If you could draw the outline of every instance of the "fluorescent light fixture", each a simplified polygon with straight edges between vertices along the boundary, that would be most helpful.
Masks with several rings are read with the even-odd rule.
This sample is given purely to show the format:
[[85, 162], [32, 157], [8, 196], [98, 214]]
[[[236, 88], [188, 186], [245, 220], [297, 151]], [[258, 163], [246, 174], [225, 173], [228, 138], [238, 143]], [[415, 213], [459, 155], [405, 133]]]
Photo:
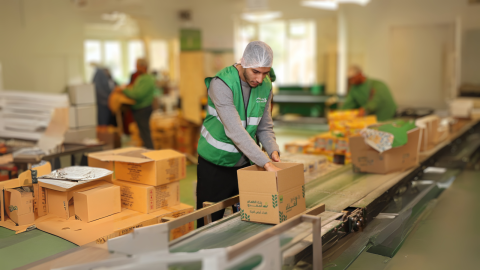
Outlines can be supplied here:
[[306, 1], [302, 1], [302, 6], [330, 10], [335, 10], [338, 8], [338, 4], [336, 1], [332, 0], [308, 0]]
[[243, 13], [242, 15], [242, 19], [252, 22], [260, 22], [267, 21], [279, 18], [282, 16], [282, 12], [276, 11], [264, 11], [260, 12], [251, 12]]
[[358, 4], [364, 6], [370, 2], [370, 0], [336, 0], [336, 2], [341, 3], [349, 3]]
[[337, 9], [339, 4], [349, 3], [358, 4], [364, 6], [370, 2], [370, 0], [303, 0], [301, 3], [302, 6], [330, 10], [335, 10]]

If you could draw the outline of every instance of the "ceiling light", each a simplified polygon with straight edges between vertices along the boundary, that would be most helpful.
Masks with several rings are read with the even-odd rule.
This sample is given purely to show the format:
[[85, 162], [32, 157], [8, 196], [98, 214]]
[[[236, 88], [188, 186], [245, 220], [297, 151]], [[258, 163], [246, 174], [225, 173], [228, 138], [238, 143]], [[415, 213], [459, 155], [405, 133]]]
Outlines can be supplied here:
[[332, 10], [336, 10], [338, 7], [338, 3], [335, 1], [325, 0], [321, 1], [315, 0], [305, 0], [307, 1], [302, 1], [302, 6], [317, 8], [322, 9]]
[[282, 12], [276, 11], [263, 11], [259, 12], [251, 12], [243, 13], [242, 15], [242, 19], [252, 22], [260, 22], [267, 21], [279, 18], [282, 16]]
[[339, 4], [348, 3], [358, 4], [364, 6], [370, 2], [370, 0], [303, 0], [301, 3], [302, 6], [317, 8], [322, 9], [332, 10], [336, 10], [337, 9]]

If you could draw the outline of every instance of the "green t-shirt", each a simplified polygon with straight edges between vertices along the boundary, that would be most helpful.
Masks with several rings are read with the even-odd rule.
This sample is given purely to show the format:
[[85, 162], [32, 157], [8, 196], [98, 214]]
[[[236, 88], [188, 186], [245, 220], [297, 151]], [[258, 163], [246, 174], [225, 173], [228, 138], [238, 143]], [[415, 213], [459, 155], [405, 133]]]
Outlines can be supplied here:
[[[342, 107], [343, 110], [364, 108], [367, 113], [376, 115], [378, 121], [386, 121], [394, 118], [396, 112], [397, 106], [389, 89], [384, 83], [377, 80], [367, 79], [363, 84], [351, 86], [350, 90]], [[374, 91], [371, 98], [370, 97], [372, 88]]]
[[156, 85], [156, 81], [154, 76], [149, 74], [144, 74], [137, 77], [133, 85], [130, 89], [128, 88], [123, 91], [126, 96], [136, 101], [135, 105], [132, 105], [132, 109], [136, 110], [141, 109], [147, 107], [151, 105], [155, 97], [160, 95], [160, 92]]

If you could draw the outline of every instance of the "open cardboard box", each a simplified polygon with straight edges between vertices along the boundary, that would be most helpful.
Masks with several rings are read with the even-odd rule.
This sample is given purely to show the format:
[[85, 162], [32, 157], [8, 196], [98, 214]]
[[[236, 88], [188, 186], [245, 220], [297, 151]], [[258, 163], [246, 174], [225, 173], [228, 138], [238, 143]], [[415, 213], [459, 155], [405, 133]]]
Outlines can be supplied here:
[[163, 185], [156, 186], [152, 186], [117, 180], [114, 180], [113, 183], [121, 187], [121, 199], [122, 207], [144, 213], [148, 213], [153, 212], [159, 209], [180, 204], [179, 185], [178, 181]]
[[92, 153], [88, 155], [89, 166], [109, 169], [114, 171], [114, 178], [118, 180], [128, 181], [141, 184], [156, 186], [173, 182], [183, 179], [186, 175], [186, 158], [184, 154], [171, 150], [160, 150], [156, 151], [132, 147], [129, 148]]
[[35, 221], [33, 198], [33, 192], [30, 192], [19, 189], [7, 189], [4, 191], [5, 197], [5, 210], [7, 213], [9, 218], [15, 223], [20, 226], [25, 225], [31, 224]]
[[242, 220], [271, 224], [278, 224], [305, 211], [306, 210], [304, 178], [304, 165], [299, 163], [273, 163], [282, 170], [275, 172], [268, 172], [263, 168], [255, 165], [244, 168], [237, 171], [240, 197], [240, 204]]
[[408, 131], [408, 141], [405, 145], [387, 150], [382, 153], [379, 152], [367, 144], [366, 144], [364, 139], [361, 135], [350, 137], [350, 148], [354, 170], [358, 172], [372, 173], [385, 174], [397, 171], [402, 171], [415, 166], [418, 164], [420, 146], [421, 129], [417, 128]]
[[[34, 223], [32, 221], [30, 224], [18, 225], [10, 219], [5, 210], [5, 199], [4, 195], [6, 190], [20, 187], [25, 186], [33, 186], [34, 190], [33, 206], [33, 210], [36, 218], [38, 218], [46, 207], [45, 199], [43, 201], [41, 196], [37, 196], [36, 194], [42, 194], [36, 190], [42, 190], [38, 184], [32, 184], [32, 170], [26, 170], [17, 177], [19, 178], [3, 181], [0, 182], [0, 226], [15, 231], [19, 233], [23, 232]], [[37, 166], [31, 169], [37, 171], [37, 177], [45, 175], [51, 173], [51, 166], [49, 162], [47, 162], [41, 166]]]

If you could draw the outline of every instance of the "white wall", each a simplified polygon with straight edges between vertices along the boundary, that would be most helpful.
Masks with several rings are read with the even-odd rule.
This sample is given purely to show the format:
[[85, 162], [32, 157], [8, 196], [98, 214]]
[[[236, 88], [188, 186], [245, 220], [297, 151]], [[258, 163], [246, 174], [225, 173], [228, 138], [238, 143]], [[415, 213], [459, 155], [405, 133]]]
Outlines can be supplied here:
[[[348, 27], [348, 45], [349, 53], [357, 59], [360, 59], [367, 75], [383, 80], [388, 84], [391, 80], [393, 75], [390, 55], [391, 41], [390, 37], [392, 27], [401, 26], [418, 26], [448, 24], [454, 24], [457, 17], [461, 18], [463, 29], [476, 28], [480, 28], [480, 5], [472, 6], [468, 5], [467, 1], [455, 0], [372, 0], [369, 4], [363, 7], [355, 5], [344, 5], [341, 7], [346, 15]], [[391, 89], [394, 95], [399, 94], [402, 89]], [[427, 80], [432, 78], [424, 78]]]
[[3, 73], [3, 85], [5, 90], [18, 90], [59, 93], [63, 91], [70, 79], [81, 78], [83, 66], [83, 26], [82, 21], [71, 1], [57, 0], [26, 0], [20, 1], [0, 0], [0, 61]]
[[470, 29], [465, 31], [464, 38], [462, 44], [462, 78], [461, 82], [465, 84], [473, 84], [480, 85], [480, 29]]

